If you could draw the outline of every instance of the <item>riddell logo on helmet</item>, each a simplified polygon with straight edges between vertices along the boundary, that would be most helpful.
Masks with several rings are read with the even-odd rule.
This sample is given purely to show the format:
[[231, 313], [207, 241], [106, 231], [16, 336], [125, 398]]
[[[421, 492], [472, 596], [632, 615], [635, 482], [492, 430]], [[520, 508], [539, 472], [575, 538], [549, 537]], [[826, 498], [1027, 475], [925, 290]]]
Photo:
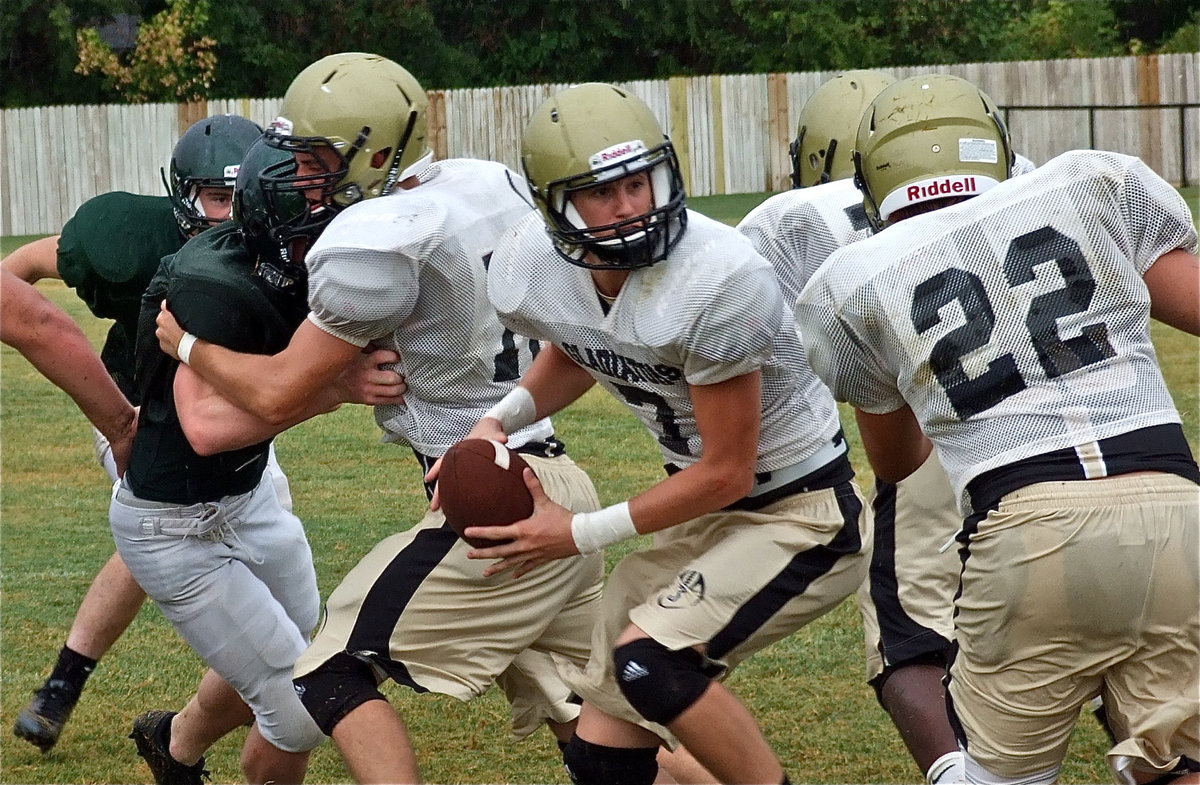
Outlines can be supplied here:
[[940, 180], [910, 185], [906, 190], [906, 197], [910, 203], [922, 201], [940, 196], [959, 194], [974, 194], [978, 192], [974, 175], [964, 177], [950, 177]]
[[633, 140], [621, 143], [599, 151], [590, 157], [589, 164], [592, 169], [602, 168], [625, 159], [638, 156], [646, 152], [646, 147], [641, 140]]
[[925, 179], [899, 187], [887, 195], [878, 206], [879, 219], [887, 221], [893, 212], [904, 207], [935, 199], [958, 196], [974, 196], [985, 192], [998, 184], [997, 180], [985, 174], [959, 174]]

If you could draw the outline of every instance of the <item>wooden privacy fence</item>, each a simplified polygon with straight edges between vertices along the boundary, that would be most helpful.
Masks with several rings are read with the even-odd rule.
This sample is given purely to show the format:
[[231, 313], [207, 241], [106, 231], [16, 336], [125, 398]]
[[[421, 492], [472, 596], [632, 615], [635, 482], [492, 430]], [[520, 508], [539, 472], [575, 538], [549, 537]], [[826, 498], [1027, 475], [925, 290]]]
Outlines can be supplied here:
[[[955, 74], [979, 84], [1004, 110], [1018, 151], [1040, 164], [1065, 150], [1090, 147], [1138, 155], [1172, 183], [1200, 182], [1200, 64], [1200, 52], [1140, 57], [965, 64], [885, 69], [900, 78], [931, 71]], [[277, 115], [281, 98], [216, 100], [205, 103], [43, 107], [4, 110], [0, 118], [0, 235], [56, 233], [84, 200], [110, 190], [163, 194], [160, 173], [181, 130], [206, 114], [237, 113], [264, 125]], [[677, 145], [691, 195], [704, 195], [778, 191], [788, 188], [790, 169], [787, 147], [795, 132], [799, 112], [807, 97], [836, 71], [685, 77], [624, 83], [647, 102]], [[480, 157], [519, 167], [519, 142], [524, 123], [539, 103], [564, 85], [430, 91], [430, 134], [438, 157]]]

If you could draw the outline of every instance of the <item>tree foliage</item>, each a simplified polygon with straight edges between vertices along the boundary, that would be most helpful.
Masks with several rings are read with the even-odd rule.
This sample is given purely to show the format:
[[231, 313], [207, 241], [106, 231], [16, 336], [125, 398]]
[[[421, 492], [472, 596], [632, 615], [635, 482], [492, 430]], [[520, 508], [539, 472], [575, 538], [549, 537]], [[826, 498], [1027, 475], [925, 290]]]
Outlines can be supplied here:
[[[844, 68], [1100, 56], [1200, 49], [1200, 0], [58, 0], [50, 14], [34, 0], [0, 2], [0, 60], [6, 77], [0, 82], [0, 105], [175, 99], [182, 92], [210, 97], [281, 96], [293, 76], [313, 59], [342, 50], [375, 51], [407, 66], [430, 89], [509, 84], [623, 81], [716, 73], [787, 72]], [[145, 43], [147, 56], [105, 50], [98, 33], [83, 33], [83, 61], [75, 43], [79, 32], [96, 29], [118, 13], [136, 13], [156, 35]], [[78, 63], [96, 71], [90, 76], [74, 73]], [[172, 25], [161, 14], [177, 14]]]
[[168, 7], [138, 28], [136, 45], [127, 56], [120, 56], [101, 36], [96, 27], [79, 29], [75, 36], [80, 60], [75, 70], [84, 76], [97, 72], [104, 75], [106, 86], [114, 90], [129, 102], [166, 101], [191, 101], [205, 99], [211, 91], [217, 59], [215, 51], [216, 39], [203, 33], [208, 23], [208, 0], [168, 0]]

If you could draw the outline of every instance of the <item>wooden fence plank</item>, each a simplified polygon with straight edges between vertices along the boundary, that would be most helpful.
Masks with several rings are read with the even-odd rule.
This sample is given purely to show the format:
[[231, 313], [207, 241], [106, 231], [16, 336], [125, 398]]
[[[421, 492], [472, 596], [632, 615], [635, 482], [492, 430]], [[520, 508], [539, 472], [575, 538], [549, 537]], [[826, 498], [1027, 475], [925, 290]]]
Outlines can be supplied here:
[[[241, 114], [264, 126], [279, 113], [281, 98], [239, 98], [187, 105], [162, 104], [4, 109], [0, 124], [0, 234], [57, 232], [83, 200], [110, 190], [162, 194], [159, 169], [166, 166], [185, 120], [219, 112]], [[804, 100], [835, 71], [716, 76], [635, 81], [622, 85], [646, 101], [676, 145], [690, 194], [697, 195], [788, 188], [790, 168], [787, 152]], [[1200, 103], [1200, 52], [1154, 56], [882, 68], [899, 78], [932, 71], [952, 73], [976, 82], [1003, 107]], [[1089, 146], [1137, 155], [1171, 182], [1200, 180], [1200, 108], [1110, 109], [1088, 112], [1083, 109], [1042, 110], [1014, 109], [1006, 112], [1016, 149], [1040, 164], [1063, 151]], [[434, 91], [430, 93], [430, 141], [438, 157], [488, 157], [519, 169], [520, 134], [536, 106], [565, 85], [545, 84], [499, 88]]]

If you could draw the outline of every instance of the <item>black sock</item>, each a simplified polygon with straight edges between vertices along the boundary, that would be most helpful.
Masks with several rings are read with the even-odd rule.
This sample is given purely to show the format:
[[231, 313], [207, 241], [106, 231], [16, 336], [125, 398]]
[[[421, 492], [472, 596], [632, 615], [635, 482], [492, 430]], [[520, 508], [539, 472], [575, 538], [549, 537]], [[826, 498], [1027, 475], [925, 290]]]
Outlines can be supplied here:
[[785, 772], [782, 782], [781, 781], [780, 785], [791, 785], [790, 781]]
[[160, 748], [170, 756], [169, 750], [171, 737], [171, 723], [175, 715], [172, 713], [166, 715], [158, 724], [154, 731], [155, 739]]
[[73, 687], [77, 694], [81, 692], [88, 678], [97, 665], [97, 660], [82, 655], [64, 645], [60, 651], [57, 662], [49, 679], [62, 681]]

